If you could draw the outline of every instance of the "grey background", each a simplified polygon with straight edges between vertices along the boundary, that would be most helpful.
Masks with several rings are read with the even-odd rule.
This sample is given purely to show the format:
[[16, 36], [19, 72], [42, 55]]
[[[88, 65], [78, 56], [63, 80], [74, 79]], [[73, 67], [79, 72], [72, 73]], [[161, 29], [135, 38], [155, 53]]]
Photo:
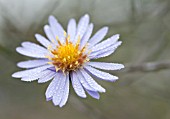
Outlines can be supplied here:
[[[74, 119], [170, 119], [170, 72], [170, 22], [170, 0], [0, 0], [0, 119], [67, 119], [65, 118]], [[106, 88], [107, 92], [101, 95], [100, 100], [96, 100], [89, 97], [86, 99], [79, 98], [74, 92], [72, 88], [70, 94], [68, 103], [62, 108], [53, 106], [52, 102], [46, 102], [45, 97], [45, 91], [49, 83], [39, 84], [35, 81], [30, 83], [20, 81], [20, 79], [13, 79], [11, 76], [12, 73], [22, 69], [16, 68], [16, 63], [19, 61], [30, 59], [30, 58], [22, 56], [16, 53], [15, 48], [20, 45], [22, 41], [28, 41], [37, 42], [34, 37], [35, 32], [43, 34], [43, 26], [47, 24], [48, 16], [51, 15], [55, 15], [62, 25], [66, 28], [68, 20], [73, 17], [78, 19], [87, 12], [91, 16], [91, 20], [95, 25], [94, 31], [96, 31], [104, 25], [109, 26], [110, 29], [107, 37], [117, 33], [121, 34], [122, 44], [113, 55], [99, 60], [102, 61], [123, 63], [126, 67], [124, 70], [111, 72], [113, 74], [118, 75], [120, 79], [115, 83], [106, 82], [97, 80], [102, 86]]]

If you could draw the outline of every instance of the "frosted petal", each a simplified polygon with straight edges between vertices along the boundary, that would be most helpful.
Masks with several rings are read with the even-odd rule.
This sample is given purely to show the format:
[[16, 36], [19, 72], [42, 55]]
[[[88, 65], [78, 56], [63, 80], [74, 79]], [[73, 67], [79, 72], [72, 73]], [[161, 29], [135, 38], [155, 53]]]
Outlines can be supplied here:
[[104, 80], [111, 81], [115, 81], [119, 78], [108, 73], [100, 71], [90, 66], [86, 66], [88, 65], [84, 66], [84, 68], [90, 72], [90, 73], [99, 78]]
[[68, 23], [67, 30], [67, 34], [70, 35], [70, 41], [73, 41], [75, 37], [76, 33], [76, 23], [75, 19], [70, 19]]
[[94, 80], [84, 69], [80, 69], [81, 74], [83, 75], [85, 79], [91, 87], [92, 87], [97, 91], [101, 92], [105, 92], [105, 89], [102, 87], [96, 82]]
[[57, 20], [54, 16], [50, 15], [48, 19], [48, 21], [50, 25], [51, 26], [55, 25], [58, 21]]
[[96, 99], [99, 99], [100, 97], [99, 93], [95, 91], [87, 90], [86, 90], [89, 95]]
[[64, 32], [64, 30], [60, 23], [56, 21], [58, 20], [54, 19], [56, 18], [52, 16], [49, 17], [49, 22], [51, 30], [55, 38], [58, 37], [60, 41], [60, 42], [64, 43], [65, 39]]
[[59, 105], [61, 107], [65, 105], [68, 99], [69, 93], [69, 76], [67, 76], [65, 87], [62, 99]]
[[81, 47], [81, 48], [86, 44], [90, 37], [92, 33], [93, 29], [94, 24], [93, 26], [92, 22], [88, 27], [84, 35], [81, 40], [81, 45], [80, 43]]
[[29, 50], [31, 50], [36, 51], [34, 50], [44, 53], [48, 52], [48, 50], [41, 46], [34, 43], [28, 42], [23, 42], [21, 45], [25, 48]]
[[54, 67], [51, 65], [43, 65], [45, 66], [41, 66], [36, 68], [20, 71], [13, 74], [12, 73], [12, 77], [19, 78], [28, 76], [36, 74], [41, 72], [42, 71], [51, 67]]
[[17, 47], [16, 50], [17, 52], [23, 55], [36, 58], [45, 58], [45, 54], [46, 55], [48, 54], [37, 51], [31, 51], [22, 47]]
[[44, 59], [40, 59], [38, 60], [34, 60], [22, 61], [18, 63], [17, 64], [18, 67], [23, 68], [32, 68], [40, 66], [47, 64], [48, 60]]
[[47, 48], [47, 47], [51, 45], [50, 41], [46, 39], [46, 38], [39, 34], [35, 34], [35, 36], [38, 42], [40, 43]]
[[84, 77], [84, 75], [83, 77], [80, 71], [77, 71], [76, 73], [77, 77], [81, 83], [84, 88], [92, 91], [97, 91], [92, 87], [90, 86]]
[[86, 98], [86, 95], [84, 90], [79, 80], [78, 79], [77, 74], [76, 76], [75, 72], [72, 72], [71, 75], [72, 87], [73, 85], [74, 90], [78, 96], [83, 97], [81, 98]]
[[53, 79], [56, 74], [57, 73], [53, 71], [52, 70], [49, 74], [43, 77], [39, 78], [38, 83], [44, 83], [52, 79], [52, 77]]
[[110, 38], [107, 39], [100, 43], [96, 45], [92, 48], [92, 52], [93, 52], [104, 49], [110, 46], [115, 44], [119, 38], [119, 34], [115, 34], [117, 35], [114, 35]]
[[82, 38], [87, 29], [89, 22], [89, 15], [87, 14], [82, 17], [80, 19], [78, 23], [76, 35], [73, 42], [75, 43], [77, 40], [79, 36], [81, 40], [81, 38]]
[[62, 73], [60, 77], [60, 81], [61, 80], [59, 87], [58, 85], [56, 90], [55, 88], [56, 91], [53, 96], [53, 99], [52, 100], [55, 106], [59, 105], [60, 101], [61, 102], [65, 89], [66, 80], [68, 75], [69, 74], [65, 75]]
[[111, 63], [97, 62], [88, 62], [87, 65], [89, 65], [93, 67], [105, 70], [119, 70], [125, 67], [124, 66], [124, 65], [116, 63]]
[[116, 50], [118, 46], [120, 46], [122, 42], [120, 41], [119, 41], [113, 45], [101, 50], [97, 50], [97, 51], [91, 53], [89, 56], [90, 59], [95, 59], [103, 57], [105, 57], [111, 54]]
[[38, 73], [34, 74], [24, 77], [21, 78], [22, 81], [33, 81], [38, 79], [39, 78], [43, 77], [47, 75], [51, 72], [51, 71], [47, 69], [43, 71]]
[[55, 41], [56, 38], [55, 37], [52, 32], [51, 27], [50, 29], [49, 25], [45, 25], [44, 27], [44, 31], [47, 37], [51, 42]]
[[62, 76], [60, 74], [62, 73], [56, 73], [56, 75], [49, 85], [46, 91], [45, 96], [46, 94], [46, 98], [47, 100], [51, 99], [54, 94], [58, 88], [60, 84], [61, 80], [60, 76]]
[[96, 32], [94, 36], [89, 40], [89, 44], [92, 46], [93, 46], [99, 42], [104, 38], [108, 31], [108, 27], [104, 27], [100, 29], [100, 30]]

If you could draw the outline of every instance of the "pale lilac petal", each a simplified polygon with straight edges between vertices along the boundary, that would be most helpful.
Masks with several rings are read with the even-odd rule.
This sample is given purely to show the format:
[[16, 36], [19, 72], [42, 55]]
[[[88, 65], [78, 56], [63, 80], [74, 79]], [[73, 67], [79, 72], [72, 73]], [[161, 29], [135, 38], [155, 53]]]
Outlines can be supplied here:
[[52, 100], [55, 106], [59, 105], [60, 101], [61, 102], [65, 89], [66, 80], [68, 76], [68, 74], [64, 75], [63, 73], [61, 74], [59, 75], [61, 75], [59, 80], [61, 80], [59, 87], [58, 87], [55, 89], [56, 91], [53, 96]]
[[92, 46], [93, 46], [99, 42], [104, 38], [108, 31], [108, 27], [104, 27], [100, 29], [100, 30], [96, 32], [94, 36], [89, 40], [89, 44]]
[[81, 38], [82, 38], [87, 29], [89, 22], [89, 15], [87, 14], [82, 17], [80, 19], [78, 23], [76, 35], [74, 41], [73, 39], [74, 44], [78, 39], [79, 36], [81, 40]]
[[47, 64], [48, 60], [44, 59], [37, 59], [39, 60], [34, 60], [22, 61], [18, 63], [17, 64], [18, 67], [23, 68], [32, 68], [40, 66]]
[[45, 66], [41, 66], [36, 68], [20, 71], [13, 74], [12, 73], [12, 77], [19, 78], [28, 76], [36, 74], [42, 72], [42, 71], [51, 67], [54, 67], [51, 65], [43, 65]]
[[30, 81], [30, 82], [38, 79], [39, 78], [43, 77], [47, 75], [51, 72], [51, 71], [47, 69], [43, 71], [38, 73], [34, 74], [24, 77], [21, 78], [22, 81]]
[[58, 22], [56, 18], [54, 16], [50, 15], [48, 19], [48, 21], [50, 25], [50, 26], [54, 25]]
[[53, 42], [57, 39], [56, 38], [53, 34], [49, 25], [45, 25], [44, 27], [44, 31], [48, 39], [52, 42]]
[[101, 50], [96, 51], [91, 53], [89, 56], [90, 59], [95, 59], [103, 57], [105, 57], [111, 54], [116, 50], [118, 46], [120, 46], [122, 42], [120, 41], [119, 41], [113, 45]]
[[38, 51], [34, 50], [36, 51], [31, 50], [21, 47], [17, 47], [16, 50], [17, 52], [23, 55], [36, 58], [47, 58], [45, 56], [48, 54], [43, 52]]
[[43, 77], [39, 78], [38, 83], [44, 83], [52, 79], [52, 77], [53, 79], [56, 74], [56, 72], [52, 71], [50, 72], [49, 73], [49, 74]]
[[83, 75], [85, 79], [91, 87], [92, 87], [97, 91], [101, 92], [105, 92], [105, 89], [98, 84], [84, 69], [80, 69], [81, 74]]
[[65, 39], [64, 32], [65, 32], [63, 28], [59, 22], [56, 22], [58, 21], [54, 18], [56, 17], [50, 16], [49, 18], [49, 22], [51, 30], [55, 38], [58, 37], [60, 41], [60, 42], [64, 43]]
[[84, 77], [79, 70], [76, 72], [77, 77], [81, 83], [84, 88], [92, 91], [96, 91], [94, 88], [90, 86]]
[[97, 68], [105, 70], [119, 70], [125, 67], [124, 66], [124, 65], [116, 63], [111, 63], [97, 62], [90, 62], [86, 63], [86, 64], [91, 66]]
[[34, 52], [34, 50], [44, 53], [48, 52], [48, 50], [41, 46], [31, 42], [23, 42], [21, 45], [25, 48], [29, 50], [33, 50]]
[[67, 30], [67, 34], [70, 35], [70, 41], [73, 41], [75, 37], [76, 33], [76, 23], [75, 19], [70, 19], [68, 23]]
[[47, 48], [48, 47], [51, 45], [50, 41], [46, 39], [46, 38], [39, 34], [35, 34], [35, 36], [38, 42], [40, 43]]
[[86, 66], [88, 65], [85, 66], [83, 67], [93, 75], [101, 79], [109, 81], [115, 81], [119, 78], [108, 73], [101, 71], [98, 70], [90, 66]]
[[102, 58], [108, 56], [113, 53], [115, 52], [112, 50], [108, 50], [108, 51], [97, 53], [95, 54], [97, 55], [90, 56], [89, 59], [95, 59]]
[[67, 76], [65, 87], [62, 99], [59, 105], [61, 107], [65, 105], [68, 99], [69, 93], [69, 76]]
[[49, 85], [47, 89], [45, 94], [46, 96], [47, 101], [51, 99], [52, 99], [52, 97], [58, 88], [59, 88], [61, 80], [63, 80], [59, 77], [62, 75], [62, 72], [56, 72], [56, 74], [54, 78]]
[[86, 92], [91, 96], [96, 99], [99, 99], [100, 97], [99, 93], [95, 91], [87, 90], [86, 88]]
[[84, 35], [81, 40], [81, 45], [80, 43], [81, 47], [81, 48], [86, 44], [90, 37], [92, 33], [93, 29], [94, 24], [93, 26], [92, 22], [88, 27]]
[[77, 75], [76, 75], [74, 71], [73, 73], [72, 71], [71, 76], [72, 85], [77, 95], [83, 98], [86, 98], [86, 95], [84, 90], [79, 80], [78, 79]]
[[115, 34], [117, 35], [114, 35], [111, 37], [96, 45], [92, 48], [92, 52], [99, 51], [97, 50], [102, 50], [110, 46], [115, 44], [119, 38], [119, 34]]

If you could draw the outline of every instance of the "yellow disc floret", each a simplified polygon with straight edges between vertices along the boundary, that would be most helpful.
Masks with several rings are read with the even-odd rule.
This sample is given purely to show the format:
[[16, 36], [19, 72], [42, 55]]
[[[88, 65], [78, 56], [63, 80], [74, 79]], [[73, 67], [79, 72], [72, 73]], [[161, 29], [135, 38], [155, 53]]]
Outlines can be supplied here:
[[56, 38], [58, 42], [58, 44], [56, 48], [49, 51], [54, 55], [52, 57], [48, 57], [49, 61], [50, 60], [52, 61], [48, 63], [55, 65], [56, 71], [61, 70], [64, 72], [67, 71], [75, 70], [81, 67], [84, 63], [88, 61], [87, 54], [85, 54], [86, 44], [81, 50], [80, 47], [80, 36], [78, 39], [76, 43], [74, 44], [71, 42], [69, 42], [70, 37], [69, 36], [66, 38], [66, 42], [62, 44], [59, 40], [60, 39]]

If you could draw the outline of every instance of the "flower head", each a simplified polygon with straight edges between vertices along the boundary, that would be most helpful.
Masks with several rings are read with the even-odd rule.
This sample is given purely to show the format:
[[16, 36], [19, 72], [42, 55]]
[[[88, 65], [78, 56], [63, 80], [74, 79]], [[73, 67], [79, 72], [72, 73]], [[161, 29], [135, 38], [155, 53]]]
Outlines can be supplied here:
[[38, 80], [38, 83], [42, 83], [52, 80], [46, 91], [45, 95], [47, 100], [53, 100], [54, 105], [58, 105], [61, 107], [65, 105], [68, 100], [70, 81], [77, 95], [83, 98], [86, 98], [86, 92], [94, 98], [99, 99], [100, 96], [99, 93], [105, 92], [105, 89], [96, 82], [90, 75], [90, 74], [100, 79], [110, 81], [115, 81], [119, 78], [103, 71], [97, 69], [108, 70], [118, 70], [125, 67], [124, 65], [116, 63], [95, 62], [94, 59], [105, 57], [113, 53], [116, 49], [122, 42], [118, 41], [119, 35], [117, 34], [103, 41], [100, 41], [104, 38], [108, 31], [108, 27], [103, 27], [96, 33], [91, 37], [93, 29], [93, 25], [91, 22], [89, 25], [89, 17], [87, 14], [80, 18], [77, 27], [75, 19], [70, 19], [68, 23], [67, 34], [58, 21], [52, 16], [49, 17], [49, 25], [44, 25], [44, 30], [47, 37], [46, 38], [39, 34], [36, 34], [35, 36], [37, 40], [42, 46], [29, 42], [23, 42], [21, 47], [16, 48], [17, 52], [23, 55], [35, 58], [34, 60], [24, 61], [17, 63], [18, 67], [25, 68], [27, 70], [16, 72], [12, 76], [16, 78], [21, 78], [22, 81], [31, 81]]

